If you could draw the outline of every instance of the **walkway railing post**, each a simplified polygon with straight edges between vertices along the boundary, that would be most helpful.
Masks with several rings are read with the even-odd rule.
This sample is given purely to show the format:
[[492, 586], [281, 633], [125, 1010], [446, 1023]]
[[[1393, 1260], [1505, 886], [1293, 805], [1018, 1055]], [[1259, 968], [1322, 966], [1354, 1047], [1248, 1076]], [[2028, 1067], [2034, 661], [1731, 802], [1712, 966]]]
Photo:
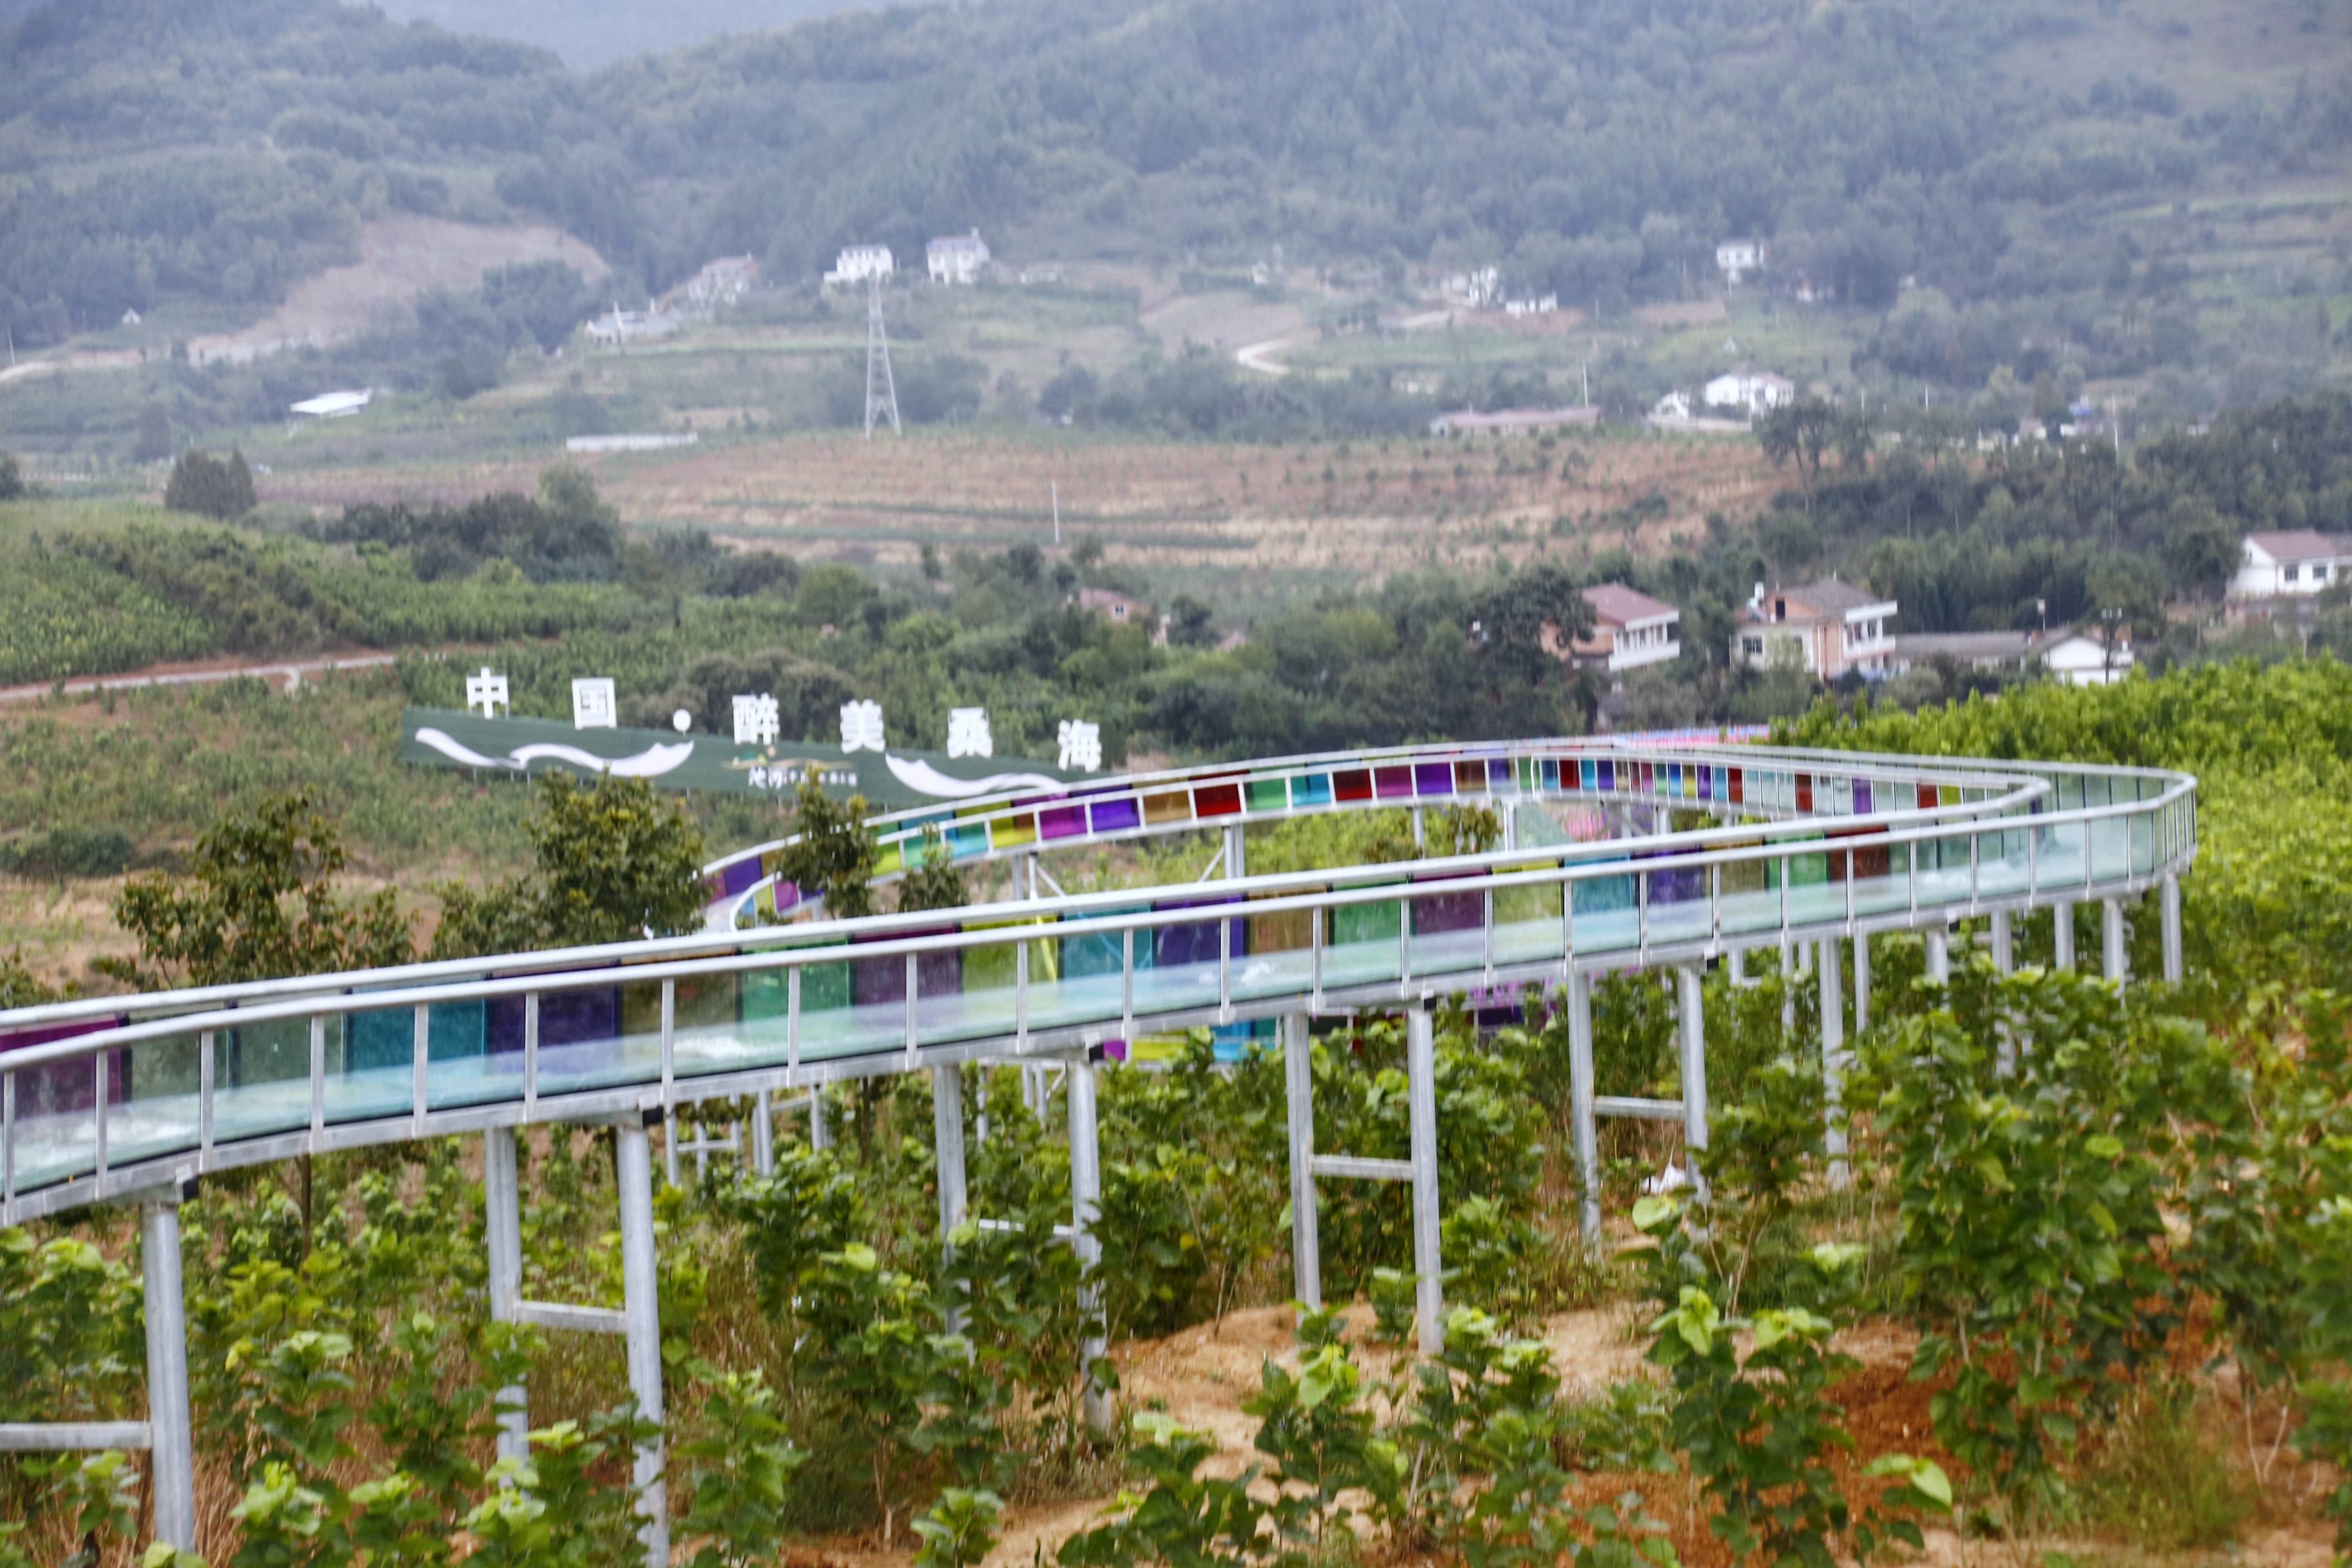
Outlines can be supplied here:
[[2168, 872], [2160, 882], [2160, 909], [2162, 948], [2162, 977], [2168, 984], [2179, 984], [2185, 977], [2181, 897], [2179, 877]]
[[1425, 1000], [1407, 1009], [1408, 1079], [1416, 1300], [1420, 1349], [1424, 1355], [1435, 1356], [1444, 1350], [1441, 1225], [1434, 1073], [1433, 1014]]
[[[641, 1119], [616, 1127], [616, 1171], [621, 1241], [626, 1360], [629, 1384], [641, 1418], [659, 1427], [665, 1416], [650, 1142], [646, 1126]], [[669, 1568], [665, 1441], [658, 1434], [638, 1447], [634, 1474], [644, 1526], [640, 1533], [649, 1568]]]
[[140, 1205], [149, 1415], [155, 1540], [192, 1553], [195, 1547], [192, 1415], [189, 1388], [178, 1191], [146, 1197]]
[[1308, 1308], [1320, 1308], [1319, 1238], [1317, 1186], [1312, 1165], [1315, 1145], [1312, 1087], [1311, 1036], [1307, 1014], [1284, 1014], [1280, 1025], [1284, 1048], [1287, 1105], [1289, 1178], [1292, 1216], [1292, 1246], [1295, 1299]]
[[1590, 976], [1571, 969], [1567, 980], [1567, 1004], [1569, 1014], [1572, 1133], [1579, 1180], [1581, 1230], [1587, 1247], [1597, 1254], [1602, 1241]]
[[1706, 1202], [1709, 1190], [1701, 1160], [1708, 1142], [1707, 1096], [1706, 1077], [1703, 981], [1699, 970], [1694, 965], [1676, 971], [1680, 989], [1678, 1026], [1686, 1162], [1693, 1188], [1702, 1203]]
[[2061, 901], [2051, 906], [2053, 926], [2053, 968], [2057, 970], [2071, 970], [2076, 967], [2075, 938], [2073, 903]]
[[1108, 1350], [1098, 1273], [1102, 1250], [1095, 1228], [1099, 1215], [1100, 1174], [1096, 1090], [1096, 1068], [1091, 1058], [1083, 1055], [1070, 1062], [1066, 1076], [1066, 1099], [1073, 1209], [1072, 1247], [1081, 1269], [1080, 1310], [1086, 1327], [1080, 1347], [1083, 1416], [1090, 1431], [1106, 1436], [1111, 1428], [1110, 1400], [1095, 1370]]
[[[520, 1188], [516, 1136], [511, 1128], [495, 1127], [484, 1131], [484, 1156], [488, 1311], [493, 1321], [513, 1325], [520, 1321], [523, 1267], [520, 1226]], [[518, 1384], [500, 1388], [496, 1396], [498, 1421], [497, 1454], [500, 1459], [523, 1463], [529, 1458], [529, 1421], [527, 1388]]]
[[2125, 912], [2120, 900], [2111, 898], [2102, 901], [2103, 929], [2102, 973], [2105, 978], [2120, 984], [2128, 980], [2128, 958], [2126, 939]]
[[1843, 1081], [1847, 1063], [1842, 988], [1842, 964], [1839, 938], [1830, 937], [1822, 941], [1819, 969], [1822, 1036], [1822, 1067], [1825, 1117], [1824, 1147], [1829, 1158], [1829, 1179], [1832, 1190], [1843, 1191], [1849, 1184], [1848, 1144], [1843, 1114]]

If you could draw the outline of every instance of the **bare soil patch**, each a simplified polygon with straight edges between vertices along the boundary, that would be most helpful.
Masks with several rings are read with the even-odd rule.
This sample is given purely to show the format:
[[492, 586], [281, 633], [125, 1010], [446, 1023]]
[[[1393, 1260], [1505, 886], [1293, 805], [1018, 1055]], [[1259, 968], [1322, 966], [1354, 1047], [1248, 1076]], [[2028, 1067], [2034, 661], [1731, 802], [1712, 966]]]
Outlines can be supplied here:
[[593, 281], [609, 270], [594, 249], [550, 225], [485, 226], [439, 218], [406, 215], [372, 220], [362, 230], [360, 261], [330, 269], [294, 287], [284, 303], [268, 318], [238, 332], [194, 338], [188, 346], [192, 363], [241, 363], [288, 348], [328, 343], [362, 333], [385, 311], [399, 310], [426, 289], [475, 289], [487, 272], [508, 265], [552, 259], [567, 263]]

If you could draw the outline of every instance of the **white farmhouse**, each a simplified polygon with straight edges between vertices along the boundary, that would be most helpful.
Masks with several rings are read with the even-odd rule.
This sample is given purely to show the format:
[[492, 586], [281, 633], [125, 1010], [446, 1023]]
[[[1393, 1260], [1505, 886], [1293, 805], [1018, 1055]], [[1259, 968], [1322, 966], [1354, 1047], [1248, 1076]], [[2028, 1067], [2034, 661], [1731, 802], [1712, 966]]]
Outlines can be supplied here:
[[2317, 594], [2331, 585], [2347, 580], [2352, 570], [2352, 539], [2326, 536], [2310, 529], [2254, 532], [2242, 541], [2241, 564], [2227, 590], [2230, 599], [2242, 600]]
[[882, 245], [851, 245], [839, 251], [835, 269], [824, 275], [826, 285], [844, 286], [861, 284], [873, 279], [886, 279], [895, 271], [895, 261], [889, 247]]
[[1716, 247], [1716, 263], [1728, 283], [1741, 283], [1748, 273], [1761, 269], [1769, 258], [1769, 247], [1759, 239], [1726, 239]]
[[1703, 388], [1703, 402], [1712, 407], [1738, 408], [1752, 416], [1792, 401], [1796, 393], [1793, 382], [1772, 373], [1741, 371], [1724, 374], [1707, 382]]
[[936, 284], [968, 285], [976, 283], [986, 272], [992, 260], [990, 250], [976, 228], [968, 235], [932, 238], [927, 246], [927, 262], [929, 280]]

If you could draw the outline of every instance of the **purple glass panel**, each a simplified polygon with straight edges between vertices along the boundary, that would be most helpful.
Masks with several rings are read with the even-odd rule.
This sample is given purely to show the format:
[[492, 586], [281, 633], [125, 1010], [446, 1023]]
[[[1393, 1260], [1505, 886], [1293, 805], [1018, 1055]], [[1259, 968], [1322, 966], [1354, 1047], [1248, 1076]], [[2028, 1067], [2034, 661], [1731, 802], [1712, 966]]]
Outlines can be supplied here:
[[1373, 769], [1376, 797], [1381, 799], [1409, 798], [1413, 791], [1412, 769], [1408, 765], [1396, 765]]
[[[1156, 934], [1154, 963], [1160, 968], [1187, 963], [1214, 963], [1220, 956], [1218, 921], [1207, 921], [1161, 928]], [[1195, 900], [1155, 900], [1153, 907], [1158, 910], [1179, 910], [1242, 903], [1240, 899], [1229, 897]], [[1238, 919], [1223, 922], [1231, 931], [1230, 953], [1236, 959], [1245, 955], [1247, 921]]]
[[[619, 992], [615, 986], [541, 994], [540, 1006], [540, 1045], [545, 1049], [583, 1043], [612, 1041], [619, 1035]], [[485, 1041], [490, 1053], [519, 1052], [524, 1048], [524, 999], [519, 996], [491, 998], [485, 1003]]]
[[1089, 807], [1091, 829], [1095, 834], [1113, 833], [1135, 828], [1140, 826], [1141, 818], [1138, 803], [1131, 796], [1100, 802]]
[[761, 879], [761, 873], [759, 857], [746, 857], [721, 867], [719, 871], [722, 896], [730, 896], [740, 893], [751, 888]]
[[[906, 996], [907, 959], [901, 955], [851, 960], [852, 1002], [858, 1005], [904, 1003]], [[950, 995], [961, 991], [961, 950], [919, 953], [917, 960], [917, 982], [921, 996]], [[894, 933], [894, 937], [950, 935], [961, 928], [951, 926]]]
[[[1469, 892], [1416, 897], [1412, 900], [1413, 935], [1422, 936], [1478, 929], [1484, 920], [1484, 901], [1480, 892]], [[1417, 879], [1416, 889], [1432, 882], [1440, 882], [1449, 879], [1436, 878]]]
[[[20, 1071], [16, 1081], [17, 1112], [22, 1116], [86, 1110], [94, 1103], [95, 1072], [89, 1058]], [[129, 1021], [125, 1016], [107, 1016], [95, 1019], [25, 1029], [0, 1034], [0, 1058], [7, 1052], [114, 1028]], [[109, 1053], [109, 1104], [121, 1104], [126, 1096], [131, 1057], [127, 1048]]]
[[1453, 771], [1449, 763], [1418, 763], [1414, 769], [1414, 790], [1417, 795], [1426, 796], [1452, 795], [1454, 786]]
[[1862, 779], [1855, 779], [1853, 784], [1854, 811], [1856, 815], [1867, 816], [1872, 814], [1874, 809], [1874, 798], [1871, 782]]
[[1073, 805], [1041, 811], [1037, 817], [1040, 839], [1055, 839], [1084, 835], [1087, 830], [1087, 811], [1084, 806]]

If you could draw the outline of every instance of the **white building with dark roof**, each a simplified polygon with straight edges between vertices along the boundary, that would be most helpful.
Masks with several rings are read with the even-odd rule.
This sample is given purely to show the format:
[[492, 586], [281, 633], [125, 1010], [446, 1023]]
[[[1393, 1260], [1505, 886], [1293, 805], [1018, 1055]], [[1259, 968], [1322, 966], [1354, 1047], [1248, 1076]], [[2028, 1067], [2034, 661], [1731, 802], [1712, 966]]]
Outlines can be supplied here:
[[1673, 660], [1682, 652], [1677, 635], [1680, 610], [1621, 584], [1612, 583], [1583, 588], [1582, 595], [1594, 611], [1593, 632], [1572, 641], [1571, 654], [1576, 664], [1606, 669], [1613, 673]]
[[2236, 601], [2316, 594], [2347, 579], [2352, 569], [2352, 538], [2325, 535], [2310, 529], [2253, 532], [2243, 538], [2240, 565], [2228, 588], [2228, 597]]
[[933, 238], [925, 249], [929, 280], [936, 284], [971, 285], [986, 274], [992, 260], [991, 252], [976, 228], [967, 235]]
[[1768, 590], [1761, 583], [1740, 612], [1729, 651], [1734, 665], [1761, 669], [1792, 657], [1801, 668], [1825, 681], [1835, 680], [1851, 669], [1874, 677], [1886, 673], [1895, 646], [1887, 626], [1898, 611], [1896, 603], [1833, 578], [1797, 587]]

